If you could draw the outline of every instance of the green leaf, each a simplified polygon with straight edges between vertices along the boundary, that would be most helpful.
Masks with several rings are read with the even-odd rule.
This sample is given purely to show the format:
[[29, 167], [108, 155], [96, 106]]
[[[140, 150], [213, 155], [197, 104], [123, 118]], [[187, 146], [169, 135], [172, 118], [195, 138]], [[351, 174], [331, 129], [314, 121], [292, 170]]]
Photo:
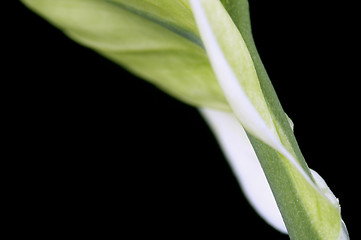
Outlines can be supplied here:
[[109, 0], [22, 0], [26, 5], [62, 30], [68, 36], [79, 43], [92, 49], [121, 65], [135, 74], [149, 81], [173, 96], [194, 106], [205, 106], [225, 110], [230, 109], [216, 80], [198, 34], [192, 13], [185, 1], [145, 1], [137, 0], [131, 1]]
[[247, 0], [171, 0], [21, 0], [30, 8], [55, 25], [75, 41], [94, 50], [162, 89], [171, 95], [193, 106], [217, 109], [234, 113], [246, 131], [268, 180], [287, 227], [291, 239], [338, 239], [341, 231], [341, 220], [338, 204], [330, 200], [322, 181], [315, 181], [314, 176], [309, 170], [298, 146], [289, 123], [260, 59], [252, 38]]
[[[193, 0], [191, 4], [204, 44], [217, 78], [234, 113], [247, 131], [272, 189], [290, 235], [292, 239], [337, 239], [341, 231], [341, 219], [339, 212], [338, 204], [329, 200], [315, 183], [302, 157], [298, 160], [292, 145], [287, 141], [281, 142], [281, 138], [288, 140], [282, 129], [277, 128], [270, 113], [263, 94], [273, 90], [261, 89], [255, 67], [252, 59], [244, 41], [226, 12], [218, 0]], [[283, 117], [287, 122], [287, 117], [283, 113]], [[290, 130], [289, 123], [287, 126]]]
[[[249, 135], [251, 142], [264, 169], [274, 169], [274, 171], [265, 171], [269, 182], [271, 186], [284, 219], [287, 225], [291, 239], [348, 239], [345, 228], [338, 211], [338, 203], [336, 207], [330, 202], [323, 205], [324, 200], [319, 194], [305, 191], [300, 188], [297, 183], [295, 188], [300, 192], [296, 194], [286, 194], [287, 190], [292, 188], [292, 186], [284, 186], [296, 181], [292, 172], [282, 170], [282, 157], [275, 151], [264, 143]], [[289, 123], [290, 120], [284, 112], [261, 60], [255, 46], [251, 31], [247, 0], [222, 0], [222, 3], [229, 13], [244, 39], [247, 45], [255, 67], [263, 93], [267, 102], [268, 107], [282, 144], [291, 152], [295, 155], [299, 162], [307, 172], [309, 170], [303, 157], [293, 133], [293, 127]], [[302, 195], [305, 197], [304, 206], [299, 206], [300, 201], [297, 195]], [[305, 213], [297, 209], [303, 209], [308, 208]]]

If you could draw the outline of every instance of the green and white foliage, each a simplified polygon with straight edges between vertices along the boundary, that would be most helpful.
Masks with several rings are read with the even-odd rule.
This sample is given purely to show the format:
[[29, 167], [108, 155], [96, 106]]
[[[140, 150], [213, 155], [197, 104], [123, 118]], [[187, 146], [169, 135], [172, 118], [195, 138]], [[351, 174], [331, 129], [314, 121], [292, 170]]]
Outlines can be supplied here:
[[283, 110], [260, 59], [252, 38], [247, 0], [69, 0], [21, 0], [24, 4], [60, 29], [73, 40], [112, 60], [136, 75], [150, 82], [174, 97], [199, 109], [216, 136], [245, 194], [254, 208], [266, 221], [277, 229], [289, 235], [291, 239], [303, 240], [318, 239], [327, 240], [348, 239], [347, 231], [341, 219], [339, 203], [320, 176], [314, 171], [309, 169], [298, 146], [292, 130], [293, 125]]

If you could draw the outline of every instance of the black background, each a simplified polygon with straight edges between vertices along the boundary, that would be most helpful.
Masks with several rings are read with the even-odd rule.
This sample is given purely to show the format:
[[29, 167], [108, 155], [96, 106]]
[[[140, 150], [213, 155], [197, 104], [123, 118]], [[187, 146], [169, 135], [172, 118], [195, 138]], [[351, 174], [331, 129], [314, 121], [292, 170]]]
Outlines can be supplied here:
[[[38, 226], [27, 229], [24, 233], [51, 236], [67, 236], [73, 230], [75, 236], [121, 237], [128, 232], [134, 238], [140, 236], [163, 238], [221, 236], [222, 239], [289, 239], [271, 228], [248, 205], [213, 136], [196, 109], [175, 100], [146, 82], [135, 77], [113, 63], [71, 41], [58, 30], [15, 1], [5, 23], [3, 77], [3, 103], [6, 137], [5, 150], [11, 153], [8, 162], [12, 163], [10, 182], [17, 184], [14, 193], [21, 195], [15, 200], [23, 223]], [[292, 1], [250, 1], [253, 32], [257, 47], [285, 111], [294, 122], [296, 136], [308, 164], [322, 176], [339, 199], [342, 207], [342, 214], [352, 238], [357, 239], [355, 229], [355, 210], [358, 179], [356, 172], [358, 161], [359, 129], [358, 68], [360, 51], [356, 37], [358, 20], [353, 12], [355, 6], [333, 4], [329, 1], [306, 2]]]

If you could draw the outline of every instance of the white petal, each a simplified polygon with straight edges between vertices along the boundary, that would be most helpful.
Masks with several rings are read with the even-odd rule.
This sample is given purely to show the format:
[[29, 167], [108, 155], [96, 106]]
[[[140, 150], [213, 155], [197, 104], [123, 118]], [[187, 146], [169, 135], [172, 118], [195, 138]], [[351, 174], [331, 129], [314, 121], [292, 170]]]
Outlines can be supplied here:
[[341, 230], [338, 240], [348, 240], [350, 239], [349, 236], [346, 226], [342, 219], [341, 220]]
[[[323, 193], [326, 198], [337, 208], [341, 211], [341, 209], [339, 205], [339, 201], [338, 200], [328, 186], [322, 177], [315, 171], [311, 169], [310, 170], [312, 175], [315, 180], [317, 185]], [[349, 240], [349, 235], [345, 224], [341, 218], [341, 229], [340, 234], [338, 240]]]
[[337, 208], [339, 208], [339, 202], [324, 180], [317, 172], [312, 169], [310, 169], [310, 171], [317, 185], [325, 197]]
[[245, 195], [250, 203], [259, 215], [262, 216], [265, 221], [276, 229], [283, 233], [287, 233], [286, 228], [269, 185], [259, 162], [247, 135], [242, 126], [232, 113], [225, 112], [209, 109], [200, 109], [203, 116], [213, 131], [220, 144], [233, 171], [240, 184]]

